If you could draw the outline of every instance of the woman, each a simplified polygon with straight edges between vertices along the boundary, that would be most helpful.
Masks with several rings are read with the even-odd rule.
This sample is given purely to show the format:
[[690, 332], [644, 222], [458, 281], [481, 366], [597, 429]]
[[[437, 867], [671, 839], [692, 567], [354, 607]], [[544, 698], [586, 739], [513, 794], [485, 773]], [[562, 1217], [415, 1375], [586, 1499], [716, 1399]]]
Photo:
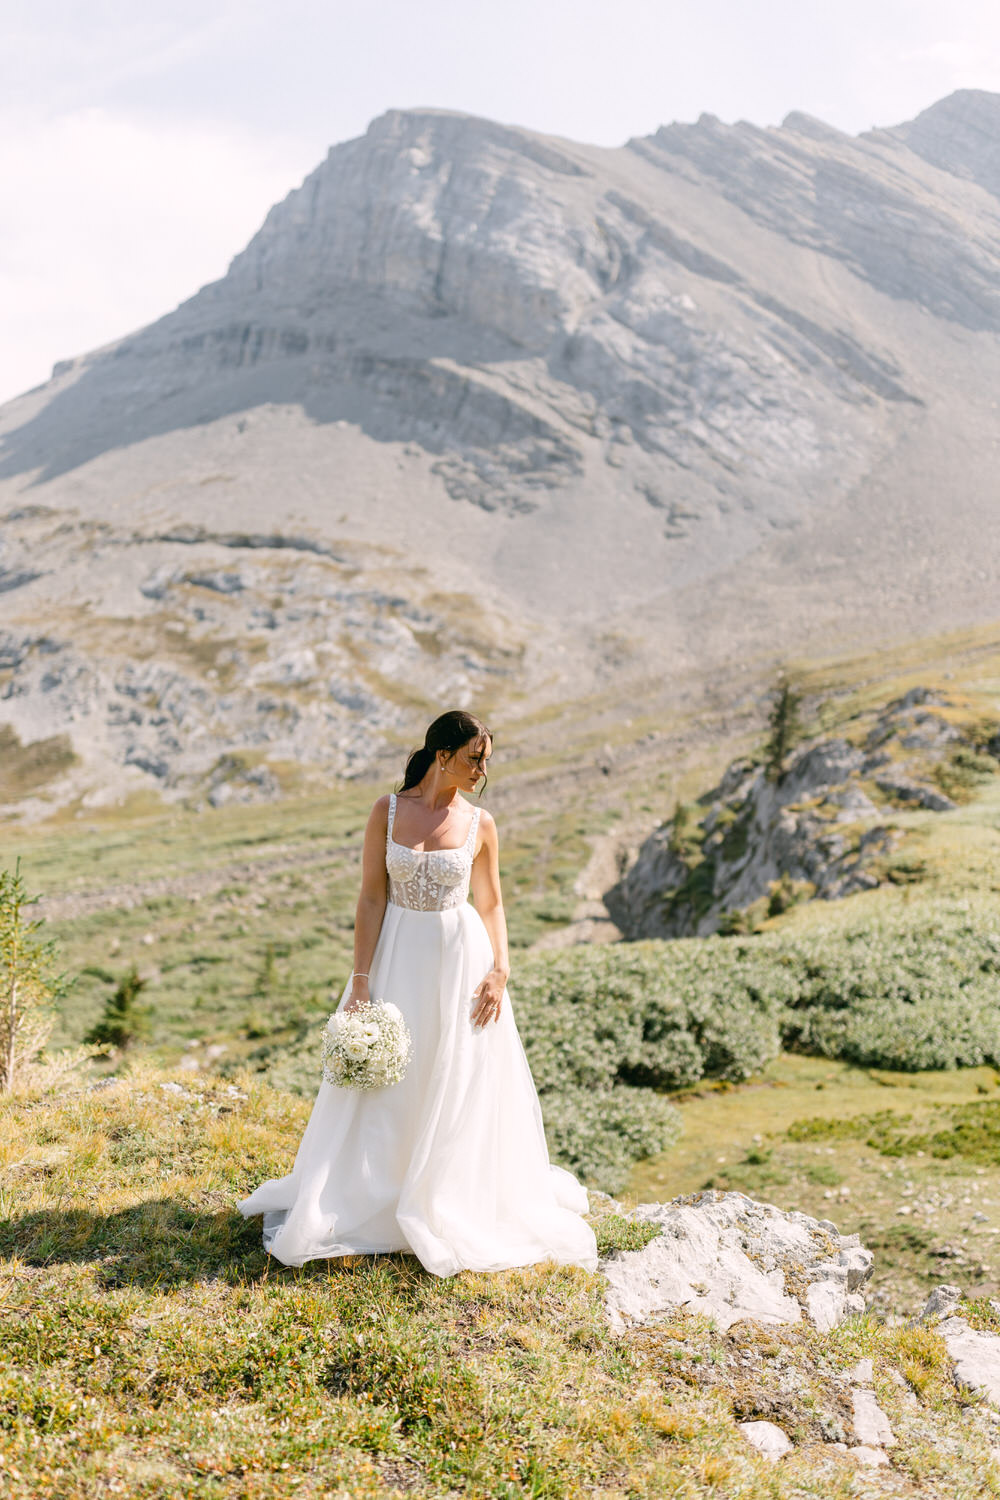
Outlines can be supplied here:
[[245, 1216], [263, 1213], [263, 1246], [286, 1265], [365, 1252], [412, 1251], [429, 1271], [445, 1277], [463, 1269], [490, 1271], [546, 1260], [596, 1267], [596, 1240], [585, 1220], [587, 1193], [570, 1173], [549, 1164], [539, 1104], [507, 995], [507, 936], [500, 886], [497, 830], [493, 818], [460, 795], [476, 789], [492, 750], [492, 735], [478, 718], [458, 709], [437, 717], [407, 763], [401, 792], [378, 798], [367, 823], [355, 934], [354, 970], [338, 1007], [350, 1011], [372, 998], [396, 1004], [414, 1039], [406, 1076], [397, 1085], [361, 1092], [322, 1083], [290, 1175], [264, 1183], [238, 1207]]

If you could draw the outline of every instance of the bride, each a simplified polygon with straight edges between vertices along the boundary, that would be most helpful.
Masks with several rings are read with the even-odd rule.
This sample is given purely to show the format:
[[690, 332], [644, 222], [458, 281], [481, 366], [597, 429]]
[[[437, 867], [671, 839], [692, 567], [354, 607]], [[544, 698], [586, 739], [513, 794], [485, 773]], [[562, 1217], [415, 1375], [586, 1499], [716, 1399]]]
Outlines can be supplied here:
[[413, 1037], [413, 1050], [402, 1082], [362, 1092], [322, 1082], [290, 1175], [265, 1182], [237, 1206], [245, 1217], [263, 1214], [263, 1247], [285, 1264], [371, 1252], [412, 1251], [429, 1272], [445, 1277], [463, 1269], [491, 1271], [548, 1260], [596, 1268], [596, 1237], [581, 1216], [588, 1207], [586, 1191], [570, 1173], [549, 1163], [539, 1103], [507, 993], [507, 934], [500, 887], [497, 829], [490, 812], [472, 807], [462, 793], [475, 791], [492, 750], [492, 734], [474, 715], [455, 709], [436, 718], [407, 762], [401, 791], [377, 799], [366, 827], [361, 890], [356, 916], [354, 970], [337, 1008], [348, 1012], [372, 998], [397, 1005]]

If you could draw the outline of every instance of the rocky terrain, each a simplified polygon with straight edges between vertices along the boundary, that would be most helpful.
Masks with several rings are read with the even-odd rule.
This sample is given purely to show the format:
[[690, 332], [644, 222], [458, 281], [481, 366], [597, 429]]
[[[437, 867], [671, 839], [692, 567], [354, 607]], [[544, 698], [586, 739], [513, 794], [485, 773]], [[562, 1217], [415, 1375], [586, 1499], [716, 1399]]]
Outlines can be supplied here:
[[611, 917], [628, 937], [669, 937], [745, 931], [803, 899], [836, 899], [893, 880], [900, 882], [919, 876], [919, 867], [899, 849], [905, 838], [893, 815], [898, 809], [920, 807], [937, 813], [954, 809], [976, 784], [1000, 771], [1000, 726], [971, 714], [942, 692], [918, 686], [873, 714], [861, 716], [850, 725], [848, 736], [818, 736], [797, 747], [777, 776], [761, 757], [734, 761], [718, 784], [692, 804], [683, 805], [643, 842], [628, 870], [606, 897]]
[[[706, 1192], [669, 1203], [643, 1204], [625, 1216], [625, 1221], [650, 1233], [644, 1245], [613, 1251], [599, 1266], [608, 1283], [604, 1306], [616, 1332], [656, 1325], [680, 1313], [710, 1317], [713, 1331], [724, 1335], [742, 1323], [758, 1327], [811, 1323], [821, 1334], [866, 1311], [865, 1287], [875, 1258], [854, 1236], [842, 1237], [833, 1223], [779, 1210], [736, 1193]], [[802, 1439], [824, 1442], [866, 1468], [889, 1467], [899, 1440], [875, 1390], [875, 1360], [866, 1356], [848, 1369], [835, 1370], [824, 1356], [771, 1372], [751, 1336], [715, 1350], [712, 1366], [687, 1377], [706, 1387], [726, 1390], [734, 1405], [742, 1438], [773, 1462], [795, 1452], [790, 1432]], [[936, 1287], [909, 1326], [932, 1330], [942, 1342], [953, 1385], [978, 1407], [993, 1464], [1000, 1461], [995, 1427], [1000, 1421], [1000, 1303], [990, 1300], [985, 1327], [978, 1307], [967, 1304], [959, 1287], [945, 1284]], [[881, 1362], [881, 1384], [887, 1375], [908, 1426], [921, 1405], [911, 1383]], [[696, 1345], [682, 1336], [677, 1359], [690, 1359]]]
[[850, 138], [800, 113], [769, 130], [704, 117], [604, 150], [439, 110], [392, 111], [340, 146], [274, 210], [226, 275], [147, 329], [57, 366], [50, 381], [0, 410], [0, 725], [6, 726], [3, 801], [32, 813], [76, 799], [273, 797], [299, 775], [358, 774], [400, 748], [443, 700], [482, 704], [504, 716], [597, 692], [669, 707], [691, 684], [756, 673], [791, 650], [889, 638], [993, 618], [999, 561], [992, 524], [1000, 360], [1000, 209], [995, 148], [1000, 96], [961, 91], [903, 126]]

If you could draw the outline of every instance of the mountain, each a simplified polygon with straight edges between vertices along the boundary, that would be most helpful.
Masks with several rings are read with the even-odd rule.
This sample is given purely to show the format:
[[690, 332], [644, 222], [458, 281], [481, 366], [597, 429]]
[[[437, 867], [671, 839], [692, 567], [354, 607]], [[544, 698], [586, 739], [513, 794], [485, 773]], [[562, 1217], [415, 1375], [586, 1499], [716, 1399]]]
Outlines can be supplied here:
[[703, 116], [609, 150], [437, 110], [392, 111], [340, 146], [275, 209], [223, 278], [150, 327], [56, 368], [49, 383], [0, 408], [0, 736], [6, 734], [0, 798], [114, 800], [134, 790], [225, 798], [271, 796], [309, 771], [360, 774], [409, 741], [426, 715], [447, 700], [483, 704], [509, 721], [545, 704], [595, 693], [662, 707], [698, 685], [765, 671], [775, 657], [972, 623], [995, 615], [1000, 547], [994, 526], [1000, 349], [1000, 95], [962, 91], [899, 127], [851, 138], [801, 113], [770, 129]]

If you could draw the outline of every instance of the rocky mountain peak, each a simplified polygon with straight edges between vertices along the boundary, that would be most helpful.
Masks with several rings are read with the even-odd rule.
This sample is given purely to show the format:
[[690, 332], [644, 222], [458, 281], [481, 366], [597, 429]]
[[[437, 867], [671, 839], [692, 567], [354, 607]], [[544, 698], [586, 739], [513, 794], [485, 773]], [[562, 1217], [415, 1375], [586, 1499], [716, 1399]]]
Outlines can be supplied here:
[[1000, 94], [968, 89], [957, 91], [923, 111], [913, 120], [887, 132], [929, 163], [957, 176], [974, 182], [996, 196], [1000, 196]]
[[[897, 133], [853, 139], [797, 113], [776, 130], [704, 116], [609, 151], [443, 110], [392, 110], [338, 147], [273, 211], [225, 276], [146, 329], [57, 368], [51, 383], [0, 409], [1, 719], [26, 747], [71, 732], [75, 756], [137, 767], [172, 788], [243, 744], [256, 756], [311, 754], [337, 740], [336, 765], [352, 765], [379, 722], [388, 736], [448, 692], [497, 700], [516, 677], [522, 702], [538, 683], [550, 697], [658, 681], [667, 695], [710, 671], [839, 636], [942, 628], [995, 614], [1000, 551], [993, 551], [995, 397], [1000, 377], [1000, 206], [963, 177], [934, 166]], [[138, 689], [129, 646], [142, 635], [147, 661], [171, 667], [177, 724], [152, 711], [153, 679]], [[937, 125], [997, 107], [993, 96], [955, 96]], [[398, 701], [397, 674], [422, 693], [420, 710]], [[231, 572], [241, 587], [205, 585]], [[950, 511], [942, 546], [942, 495]]]
[[315, 317], [334, 301], [367, 293], [394, 301], [418, 316], [453, 316], [501, 333], [509, 345], [538, 351], [599, 292], [581, 249], [588, 232], [587, 216], [559, 182], [591, 175], [565, 149], [527, 131], [445, 111], [393, 111], [375, 119], [365, 136], [334, 148], [303, 184], [270, 212], [263, 227], [232, 264], [226, 279], [213, 290], [213, 297], [269, 299]]

